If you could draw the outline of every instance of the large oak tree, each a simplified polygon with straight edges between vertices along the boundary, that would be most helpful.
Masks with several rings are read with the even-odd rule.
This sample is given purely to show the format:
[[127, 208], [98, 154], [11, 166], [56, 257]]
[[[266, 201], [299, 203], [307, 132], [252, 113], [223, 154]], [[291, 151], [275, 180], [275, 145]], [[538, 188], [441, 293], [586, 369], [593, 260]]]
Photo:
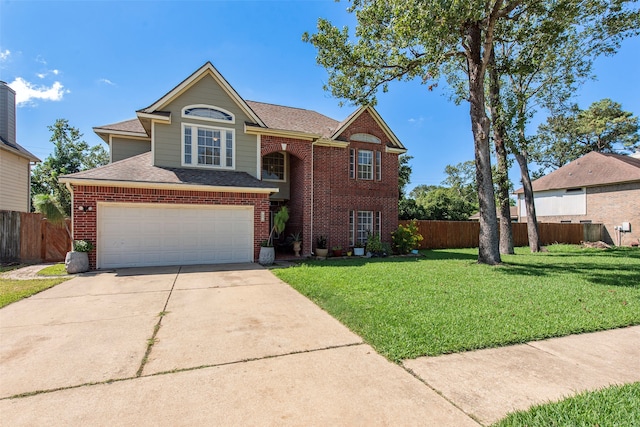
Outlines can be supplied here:
[[427, 83], [436, 81], [449, 66], [464, 60], [467, 76], [471, 126], [473, 137], [480, 213], [479, 262], [493, 265], [501, 262], [498, 241], [498, 231], [491, 172], [489, 141], [489, 122], [485, 109], [485, 77], [494, 39], [496, 26], [501, 20], [513, 18], [522, 12], [522, 2], [501, 0], [442, 1], [431, 0], [354, 0], [348, 10], [355, 14], [358, 22], [355, 32], [355, 39], [351, 38], [348, 28], [339, 29], [325, 19], [318, 20], [318, 33], [311, 35], [305, 34], [302, 38], [318, 47], [317, 62], [329, 71], [328, 88], [334, 96], [359, 104], [375, 104], [377, 90], [387, 91], [390, 81], [418, 78]]

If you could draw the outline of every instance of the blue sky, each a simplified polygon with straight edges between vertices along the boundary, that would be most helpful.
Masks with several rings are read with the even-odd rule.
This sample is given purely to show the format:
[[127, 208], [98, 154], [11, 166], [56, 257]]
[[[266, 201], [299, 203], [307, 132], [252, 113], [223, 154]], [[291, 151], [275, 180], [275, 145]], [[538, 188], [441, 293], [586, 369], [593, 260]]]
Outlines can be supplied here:
[[[134, 118], [136, 110], [150, 105], [207, 61], [211, 61], [244, 99], [311, 109], [338, 120], [345, 118], [355, 107], [339, 107], [339, 102], [321, 89], [327, 78], [327, 72], [315, 63], [315, 47], [300, 40], [304, 31], [315, 32], [317, 19], [323, 16], [339, 26], [354, 26], [354, 17], [346, 12], [349, 3], [329, 0], [307, 1], [58, 1], [0, 1], [0, 79], [8, 83], [18, 92], [17, 141], [43, 160], [52, 150], [47, 126], [64, 117], [82, 132], [90, 145], [101, 144], [92, 127]], [[444, 179], [444, 166], [473, 159], [473, 144], [467, 103], [457, 106], [449, 100], [444, 83], [431, 92], [417, 82], [391, 84], [389, 93], [379, 95], [377, 109], [414, 158], [411, 187], [421, 184], [437, 185]], [[582, 86], [576, 100], [581, 108], [608, 96], [636, 115], [640, 114], [640, 86], [636, 83], [640, 68], [640, 41], [638, 37], [625, 41], [617, 56], [598, 58], [594, 71], [598, 78]], [[510, 175], [517, 187], [520, 175], [514, 168]]]

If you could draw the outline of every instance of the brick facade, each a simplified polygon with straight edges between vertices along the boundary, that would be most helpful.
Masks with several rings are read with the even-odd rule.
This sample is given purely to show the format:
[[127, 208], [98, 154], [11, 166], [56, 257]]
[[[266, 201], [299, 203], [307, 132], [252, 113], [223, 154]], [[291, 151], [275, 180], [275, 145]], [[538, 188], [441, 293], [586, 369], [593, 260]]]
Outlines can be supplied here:
[[[74, 239], [91, 241], [97, 247], [97, 202], [149, 203], [179, 204], [220, 205], [250, 205], [254, 207], [254, 260], [258, 259], [260, 248], [260, 242], [269, 237], [268, 221], [261, 222], [261, 213], [264, 212], [265, 218], [268, 218], [269, 206], [268, 194], [192, 191], [96, 186], [83, 186], [73, 185], [73, 229]], [[90, 268], [96, 269], [96, 250], [89, 252]], [[78, 211], [78, 206], [82, 206], [91, 210]]]
[[[349, 211], [374, 211], [374, 219], [377, 212], [381, 212], [381, 241], [391, 243], [391, 233], [398, 227], [398, 154], [386, 152], [387, 136], [367, 110], [365, 111], [336, 139], [348, 142], [351, 136], [357, 133], [366, 133], [378, 137], [383, 143], [378, 144], [350, 141], [348, 148], [318, 146], [314, 148], [314, 244], [316, 236], [327, 235], [329, 247], [340, 245], [344, 248], [349, 247]], [[381, 154], [381, 181], [375, 180], [375, 166], [373, 180], [363, 180], [349, 177], [350, 148], [370, 150]]]
[[[398, 153], [386, 153], [386, 144], [389, 138], [368, 111], [364, 111], [337, 139], [343, 141], [348, 141], [351, 136], [357, 133], [366, 133], [377, 137], [383, 142], [379, 144], [350, 141], [348, 148], [314, 145], [309, 141], [270, 136], [261, 136], [261, 156], [274, 152], [283, 151], [289, 154], [290, 199], [286, 202], [291, 214], [284, 235], [301, 230], [303, 237], [302, 253], [308, 256], [315, 248], [316, 238], [320, 235], [327, 235], [329, 247], [340, 245], [344, 248], [349, 247], [349, 211], [369, 211], [381, 213], [381, 240], [391, 243], [391, 233], [398, 227]], [[363, 180], [349, 178], [349, 148], [362, 149], [380, 152], [381, 160], [381, 180], [374, 180]], [[313, 212], [310, 206], [313, 198]], [[311, 187], [313, 175], [313, 190]]]
[[590, 221], [594, 223], [602, 223], [604, 226], [602, 240], [610, 244], [618, 244], [618, 238], [614, 227], [626, 222], [631, 222], [631, 233], [622, 233], [621, 246], [629, 246], [632, 242], [640, 242], [640, 182], [630, 183], [586, 188], [586, 215], [554, 216], [538, 216], [538, 222], [555, 222], [570, 221], [576, 223], [583, 221]]

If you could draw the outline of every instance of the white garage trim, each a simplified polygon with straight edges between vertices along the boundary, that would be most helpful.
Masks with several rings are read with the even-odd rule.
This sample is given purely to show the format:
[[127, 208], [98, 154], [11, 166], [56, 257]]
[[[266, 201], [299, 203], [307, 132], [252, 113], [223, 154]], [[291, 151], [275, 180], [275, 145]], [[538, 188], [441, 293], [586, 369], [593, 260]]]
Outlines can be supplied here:
[[253, 262], [254, 248], [254, 206], [171, 204], [145, 203], [124, 203], [97, 202], [97, 269], [148, 266], [203, 264]]

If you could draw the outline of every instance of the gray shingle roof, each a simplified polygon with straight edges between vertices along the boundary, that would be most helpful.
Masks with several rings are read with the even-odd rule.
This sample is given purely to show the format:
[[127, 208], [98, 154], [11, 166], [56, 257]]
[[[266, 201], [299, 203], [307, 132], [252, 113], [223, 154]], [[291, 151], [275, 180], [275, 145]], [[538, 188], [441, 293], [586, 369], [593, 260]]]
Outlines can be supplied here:
[[20, 156], [28, 159], [33, 162], [40, 162], [41, 160], [17, 143], [11, 143], [0, 136], [0, 145], [1, 145], [8, 150]]
[[[624, 155], [610, 154], [605, 154], [597, 152], [591, 152], [532, 182], [534, 192], [558, 189], [599, 186], [627, 182], [640, 182], [640, 159]], [[524, 189], [520, 188], [515, 193], [522, 193]]]
[[147, 134], [144, 128], [140, 122], [138, 118], [128, 120], [111, 124], [100, 126], [93, 129], [96, 131], [104, 130], [109, 131], [120, 131], [138, 133], [142, 135], [147, 136]]
[[269, 128], [282, 130], [297, 131], [321, 135], [328, 138], [337, 128], [340, 122], [314, 111], [300, 108], [289, 107], [253, 101], [245, 101], [249, 106]]
[[192, 185], [224, 187], [234, 187], [264, 189], [274, 187], [270, 184], [263, 182], [244, 172], [196, 169], [159, 167], [152, 165], [152, 153], [148, 152], [93, 169], [63, 176], [66, 180], [98, 180], [122, 182], [137, 182], [161, 184], [180, 184], [186, 187]]

